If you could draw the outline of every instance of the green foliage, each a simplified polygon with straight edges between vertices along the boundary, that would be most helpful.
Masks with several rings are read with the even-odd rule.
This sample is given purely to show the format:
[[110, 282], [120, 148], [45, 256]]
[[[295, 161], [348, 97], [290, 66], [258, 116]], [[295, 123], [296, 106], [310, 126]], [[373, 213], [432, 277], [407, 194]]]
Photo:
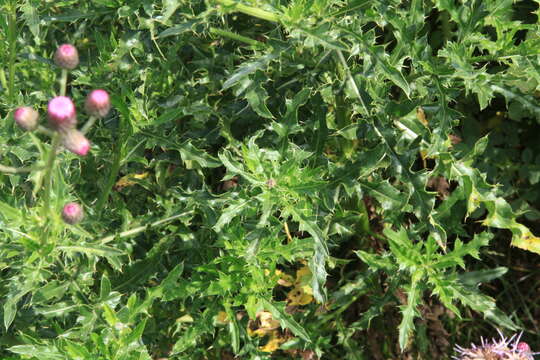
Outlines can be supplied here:
[[[537, 262], [540, 209], [540, 147], [536, 138], [540, 121], [538, 95], [540, 90], [538, 1], [267, 0], [61, 1], [10, 0], [0, 5], [0, 240], [2, 310], [1, 357], [23, 359], [169, 359], [283, 358], [376, 359], [400, 357], [449, 358], [452, 344], [463, 338], [463, 327], [476, 326], [469, 336], [483, 335], [483, 326], [536, 331], [482, 284], [505, 277], [514, 264], [500, 259], [514, 246]], [[83, 159], [61, 151], [53, 174], [50, 202], [43, 195], [48, 176], [44, 167], [54, 148], [44, 134], [23, 134], [12, 122], [12, 109], [31, 104], [43, 114], [48, 100], [56, 93], [58, 72], [50, 60], [58, 44], [68, 42], [78, 46], [82, 65], [70, 74], [70, 91], [80, 109], [87, 91], [102, 87], [111, 93], [114, 111], [91, 130], [92, 152]], [[64, 203], [76, 199], [85, 205], [86, 221], [76, 226], [64, 225], [59, 214]], [[430, 340], [428, 320], [447, 330], [445, 347]], [[446, 310], [435, 320], [425, 314], [440, 306]], [[27, 175], [4, 170], [35, 166]], [[497, 263], [481, 262], [499, 255]]]

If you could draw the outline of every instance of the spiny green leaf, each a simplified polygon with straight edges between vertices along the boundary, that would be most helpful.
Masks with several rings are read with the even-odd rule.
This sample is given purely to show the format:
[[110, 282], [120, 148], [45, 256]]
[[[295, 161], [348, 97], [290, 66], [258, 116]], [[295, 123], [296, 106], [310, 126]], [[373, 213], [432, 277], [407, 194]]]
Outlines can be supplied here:
[[262, 56], [258, 59], [254, 61], [246, 63], [239, 67], [237, 71], [228, 78], [223, 84], [222, 90], [225, 90], [235, 85], [248, 76], [258, 70], [264, 70], [267, 65], [279, 55], [276, 53], [269, 53]]
[[263, 183], [262, 179], [260, 180], [243, 169], [245, 168], [241, 165], [238, 161], [234, 160], [232, 154], [226, 150], [218, 155], [223, 164], [232, 174], [236, 174], [241, 176], [253, 184], [261, 184]]
[[183, 163], [190, 162], [195, 162], [200, 166], [204, 168], [214, 168], [218, 167], [222, 165], [219, 161], [202, 150], [198, 149], [192, 144], [188, 141], [180, 146], [178, 149], [182, 157]]
[[18, 345], [8, 348], [7, 350], [16, 354], [33, 357], [37, 354], [39, 354], [39, 358], [45, 360], [65, 360], [65, 356], [54, 346], [40, 345]]
[[246, 98], [251, 107], [259, 116], [270, 119], [273, 119], [274, 117], [268, 108], [266, 104], [266, 100], [268, 97], [267, 93], [260, 83], [255, 83], [246, 93]]
[[293, 207], [288, 207], [287, 210], [293, 217], [295, 221], [299, 222], [301, 229], [305, 229], [313, 238], [314, 242], [314, 253], [309, 263], [313, 276], [312, 283], [311, 281], [314, 296], [316, 300], [322, 303], [326, 301], [326, 292], [324, 287], [327, 275], [326, 268], [326, 263], [329, 253], [326, 241], [322, 231], [315, 221], [305, 216]]
[[420, 282], [424, 276], [423, 271], [419, 270], [412, 274], [411, 283], [408, 289], [407, 304], [400, 307], [403, 317], [399, 327], [399, 345], [402, 352], [404, 352], [407, 346], [409, 340], [410, 334], [414, 329], [414, 318], [420, 315], [417, 308], [421, 301], [422, 289]]
[[229, 203], [229, 205], [221, 214], [218, 220], [214, 226], [214, 230], [219, 233], [223, 227], [228, 224], [246, 208], [250, 204], [250, 200], [239, 200], [234, 202]]

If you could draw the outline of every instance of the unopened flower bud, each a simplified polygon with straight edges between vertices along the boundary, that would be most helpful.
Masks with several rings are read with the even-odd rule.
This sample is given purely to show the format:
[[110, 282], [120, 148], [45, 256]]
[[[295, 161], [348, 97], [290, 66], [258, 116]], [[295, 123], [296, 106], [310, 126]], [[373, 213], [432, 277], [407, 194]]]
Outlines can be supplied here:
[[276, 180], [272, 178], [271, 178], [266, 181], [266, 185], [270, 188], [272, 188], [276, 186], [277, 184]]
[[520, 342], [516, 345], [516, 349], [521, 353], [530, 353], [531, 351], [531, 349], [529, 345], [525, 342]]
[[64, 130], [74, 128], [77, 122], [76, 117], [76, 113], [75, 106], [72, 101], [69, 97], [59, 96], [54, 98], [48, 103], [48, 107], [47, 111], [48, 115], [49, 123], [51, 127], [57, 130]]
[[67, 223], [72, 225], [78, 223], [83, 219], [84, 215], [82, 207], [77, 203], [73, 202], [68, 202], [70, 203], [65, 204], [62, 211], [62, 219]]
[[69, 130], [62, 132], [62, 138], [61, 136], [63, 146], [68, 150], [77, 155], [84, 156], [88, 153], [90, 148], [90, 144], [89, 140], [85, 137], [83, 133], [78, 130], [74, 129], [69, 129]]
[[54, 55], [54, 61], [56, 65], [64, 69], [71, 70], [75, 68], [79, 63], [79, 58], [77, 49], [73, 45], [69, 44], [64, 44], [59, 46]]
[[109, 111], [111, 106], [110, 103], [109, 95], [106, 91], [101, 89], [97, 89], [92, 91], [87, 97], [85, 104], [85, 108], [87, 113], [92, 116], [100, 118], [106, 116]]
[[39, 115], [37, 111], [30, 107], [21, 107], [16, 109], [13, 116], [15, 121], [19, 127], [28, 131], [34, 131], [38, 126], [38, 119]]

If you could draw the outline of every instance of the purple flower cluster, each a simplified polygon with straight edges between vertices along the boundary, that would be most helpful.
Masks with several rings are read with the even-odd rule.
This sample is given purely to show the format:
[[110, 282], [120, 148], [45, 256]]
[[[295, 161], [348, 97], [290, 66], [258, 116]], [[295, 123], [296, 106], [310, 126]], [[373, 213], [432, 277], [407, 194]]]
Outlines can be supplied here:
[[[64, 95], [67, 81], [67, 71], [75, 69], [79, 63], [79, 55], [77, 50], [72, 44], [62, 44], [57, 49], [53, 58], [55, 64], [62, 69], [61, 90], [62, 95], [54, 97], [48, 102], [47, 109], [48, 128], [39, 125], [39, 114], [33, 107], [25, 106], [17, 108], [13, 113], [13, 119], [20, 128], [26, 131], [39, 131], [60, 140], [63, 147], [76, 155], [85, 156], [89, 153], [91, 147], [90, 142], [84, 134], [93, 124], [96, 119], [105, 117], [110, 110], [111, 106], [109, 95], [105, 90], [97, 89], [90, 92], [85, 101], [84, 106], [86, 113], [90, 118], [81, 131], [77, 129], [77, 112], [76, 107], [72, 99]], [[74, 225], [82, 221], [84, 214], [82, 206], [75, 202], [67, 202], [62, 209], [61, 216], [65, 223]], [[56, 153], [56, 144], [51, 149], [53, 155], [50, 167], [54, 166], [54, 157]]]
[[[57, 96], [50, 100], [47, 107], [48, 124], [51, 129], [60, 133], [62, 143], [65, 148], [75, 154], [80, 156], [84, 156], [90, 151], [90, 142], [81, 131], [76, 129], [77, 121], [77, 114], [75, 105], [69, 97], [63, 96]], [[100, 118], [105, 117], [110, 110], [110, 103], [109, 94], [104, 90], [98, 89], [90, 92], [85, 101], [85, 110], [88, 115], [95, 118]], [[57, 50], [54, 55], [54, 63], [58, 66], [65, 70], [73, 70], [79, 63], [79, 57], [77, 49], [72, 44], [62, 44]], [[38, 122], [39, 118], [38, 112], [31, 107], [23, 106], [14, 111], [14, 120], [23, 130], [30, 131], [36, 130], [39, 126]]]

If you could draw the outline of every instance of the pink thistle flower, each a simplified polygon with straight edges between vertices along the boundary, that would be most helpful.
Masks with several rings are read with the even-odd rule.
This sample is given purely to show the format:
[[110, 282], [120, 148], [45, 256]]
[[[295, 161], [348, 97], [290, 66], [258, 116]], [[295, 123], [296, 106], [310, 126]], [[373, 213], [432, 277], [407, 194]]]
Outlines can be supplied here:
[[30, 107], [21, 107], [16, 109], [13, 115], [14, 119], [18, 126], [25, 130], [30, 131], [35, 130], [38, 126], [38, 119], [39, 115], [37, 111]]
[[73, 202], [69, 202], [64, 205], [62, 212], [62, 219], [67, 223], [73, 225], [80, 222], [83, 218], [84, 217], [84, 213], [82, 207], [77, 203]]
[[79, 63], [79, 58], [77, 49], [73, 45], [69, 44], [63, 44], [59, 46], [54, 55], [54, 61], [56, 65], [64, 69], [71, 70], [75, 68]]
[[62, 138], [61, 136], [63, 146], [68, 150], [73, 153], [80, 156], [86, 156], [90, 149], [90, 144], [89, 140], [85, 137], [83, 133], [75, 129], [69, 129], [69, 130], [62, 132]]
[[109, 95], [106, 91], [101, 89], [97, 89], [92, 91], [86, 98], [85, 106], [86, 112], [90, 115], [98, 118], [105, 117], [109, 111], [111, 106], [110, 102]]
[[458, 353], [459, 357], [454, 356], [453, 359], [460, 360], [534, 360], [533, 356], [540, 353], [532, 353], [528, 344], [524, 342], [520, 342], [521, 334], [515, 334], [509, 338], [507, 338], [498, 330], [501, 339], [499, 340], [492, 339], [491, 341], [487, 341], [481, 338], [481, 344], [479, 345], [471, 344], [470, 348], [464, 348], [460, 346], [455, 346], [455, 351]]
[[51, 127], [57, 130], [62, 130], [74, 128], [77, 122], [76, 117], [76, 111], [75, 106], [70, 98], [63, 96], [59, 96], [54, 98], [48, 103], [48, 107], [47, 111], [48, 115], [49, 123]]

